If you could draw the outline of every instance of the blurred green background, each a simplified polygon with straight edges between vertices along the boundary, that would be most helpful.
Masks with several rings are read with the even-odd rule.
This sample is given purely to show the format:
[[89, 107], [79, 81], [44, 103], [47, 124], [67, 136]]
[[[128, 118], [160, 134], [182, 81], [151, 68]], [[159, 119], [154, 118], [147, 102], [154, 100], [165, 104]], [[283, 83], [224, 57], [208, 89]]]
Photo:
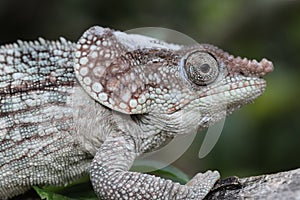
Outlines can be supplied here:
[[41, 36], [48, 39], [55, 39], [62, 36], [75, 42], [86, 29], [93, 25], [99, 25], [120, 30], [151, 26], [170, 28], [188, 35], [200, 43], [212, 43], [233, 54], [244, 57], [260, 59], [265, 57], [274, 62], [275, 71], [267, 76], [268, 86], [265, 94], [252, 104], [245, 107], [227, 118], [224, 130], [216, 146], [208, 156], [200, 160], [197, 156], [204, 133], [200, 134], [191, 147], [174, 165], [190, 175], [209, 169], [218, 169], [224, 177], [232, 175], [245, 176], [276, 172], [300, 167], [300, 66], [300, 1], [278, 0], [254, 0], [250, 1], [234, 0], [180, 0], [153, 0], [149, 1], [129, 0], [125, 1], [107, 0], [55, 0], [51, 1], [31, 0], [22, 1], [12, 0], [0, 0], [0, 44], [11, 43], [18, 39], [31, 40]]

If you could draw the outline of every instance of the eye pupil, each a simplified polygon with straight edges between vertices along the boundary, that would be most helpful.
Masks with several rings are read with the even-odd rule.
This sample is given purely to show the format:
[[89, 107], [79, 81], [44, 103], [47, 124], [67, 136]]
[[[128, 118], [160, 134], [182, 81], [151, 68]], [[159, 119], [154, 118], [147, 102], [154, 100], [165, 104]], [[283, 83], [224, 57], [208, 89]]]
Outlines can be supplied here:
[[209, 64], [204, 64], [200, 66], [200, 69], [202, 73], [208, 73], [210, 71], [210, 67]]

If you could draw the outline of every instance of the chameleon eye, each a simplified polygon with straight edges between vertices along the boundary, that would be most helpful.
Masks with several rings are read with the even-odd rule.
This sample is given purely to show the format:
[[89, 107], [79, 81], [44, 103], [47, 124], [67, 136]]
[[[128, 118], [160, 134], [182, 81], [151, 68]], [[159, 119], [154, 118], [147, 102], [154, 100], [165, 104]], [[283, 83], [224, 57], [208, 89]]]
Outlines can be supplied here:
[[219, 71], [218, 63], [214, 57], [210, 54], [205, 52], [197, 51], [190, 54], [185, 58], [184, 65], [184, 70], [189, 81], [193, 82], [195, 84], [202, 86], [207, 85], [215, 81], [216, 78], [218, 77]]

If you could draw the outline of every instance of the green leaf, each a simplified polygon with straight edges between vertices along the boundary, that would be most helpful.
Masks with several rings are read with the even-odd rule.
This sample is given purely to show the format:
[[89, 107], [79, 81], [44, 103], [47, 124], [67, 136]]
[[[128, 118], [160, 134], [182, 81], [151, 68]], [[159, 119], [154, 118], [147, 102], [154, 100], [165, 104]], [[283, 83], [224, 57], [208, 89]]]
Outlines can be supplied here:
[[72, 198], [69, 198], [65, 196], [58, 194], [57, 194], [53, 192], [45, 190], [47, 189], [40, 188], [36, 186], [33, 186], [34, 190], [37, 192], [41, 199], [52, 200], [72, 200]]
[[35, 186], [34, 188], [35, 190], [41, 198], [41, 199], [50, 200], [98, 200], [98, 199], [94, 192], [88, 176], [85, 176], [70, 185], [64, 187], [50, 186], [40, 188], [40, 187]]
[[173, 166], [170, 165], [161, 169], [157, 169], [157, 166], [161, 166], [161, 163], [154, 161], [139, 161], [138, 163], [134, 163], [134, 166], [130, 169], [133, 171], [138, 171], [143, 172], [145, 168], [151, 174], [162, 177], [162, 178], [169, 179], [175, 182], [180, 182], [178, 183], [184, 184], [188, 182], [190, 178], [188, 177], [189, 176], [177, 168]]

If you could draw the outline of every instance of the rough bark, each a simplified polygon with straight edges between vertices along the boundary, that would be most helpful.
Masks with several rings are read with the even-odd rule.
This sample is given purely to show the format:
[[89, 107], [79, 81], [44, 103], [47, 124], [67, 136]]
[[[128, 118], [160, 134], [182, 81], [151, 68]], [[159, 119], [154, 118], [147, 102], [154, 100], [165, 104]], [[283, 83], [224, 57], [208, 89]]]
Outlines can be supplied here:
[[217, 183], [214, 188], [204, 200], [227, 200], [246, 199], [253, 200], [259, 199], [266, 200], [264, 199], [281, 200], [300, 200], [300, 168], [293, 170], [284, 172], [280, 172], [275, 174], [255, 176], [251, 177], [242, 178], [234, 177], [230, 177], [222, 180]]

